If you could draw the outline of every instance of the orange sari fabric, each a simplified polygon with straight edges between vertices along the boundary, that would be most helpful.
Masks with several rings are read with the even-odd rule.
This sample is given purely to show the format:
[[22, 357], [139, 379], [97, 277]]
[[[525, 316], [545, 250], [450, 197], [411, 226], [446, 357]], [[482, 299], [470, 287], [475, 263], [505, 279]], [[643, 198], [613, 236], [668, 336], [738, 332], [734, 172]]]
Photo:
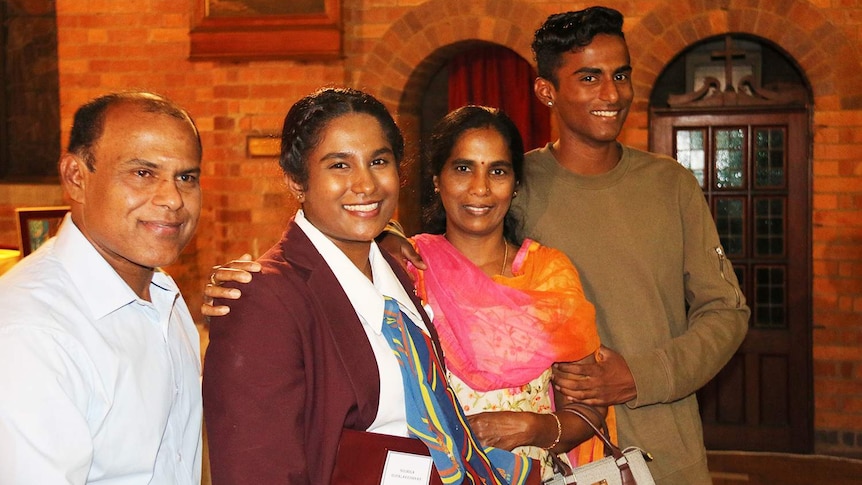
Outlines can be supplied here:
[[483, 391], [520, 386], [535, 378], [550, 367], [553, 362], [579, 360], [595, 352], [600, 344], [595, 322], [594, 306], [585, 299], [576, 270], [566, 257], [559, 252], [529, 240], [525, 241], [515, 258], [512, 267], [513, 277], [488, 277], [440, 235], [417, 235], [413, 241], [428, 266], [428, 270], [420, 272], [414, 270], [419, 296], [431, 306], [449, 370], [474, 389]]
[[[526, 239], [512, 262], [512, 277], [487, 276], [440, 235], [421, 234], [413, 237], [413, 243], [428, 265], [425, 271], [410, 268], [416, 279], [419, 296], [431, 307], [448, 369], [473, 389], [483, 391], [518, 387], [539, 376], [555, 362], [575, 361], [596, 353], [600, 343], [595, 323], [595, 308], [585, 297], [577, 271], [565, 255], [558, 251]], [[592, 439], [568, 454], [572, 462], [585, 463], [603, 457], [600, 439]], [[615, 421], [609, 413], [608, 423], [615, 438]]]

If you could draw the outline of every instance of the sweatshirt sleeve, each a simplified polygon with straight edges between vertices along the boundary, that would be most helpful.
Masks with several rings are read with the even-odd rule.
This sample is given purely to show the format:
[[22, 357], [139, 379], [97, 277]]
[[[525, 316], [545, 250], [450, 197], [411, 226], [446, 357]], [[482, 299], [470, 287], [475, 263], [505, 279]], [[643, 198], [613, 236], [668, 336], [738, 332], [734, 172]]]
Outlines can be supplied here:
[[686, 330], [653, 351], [629, 357], [628, 364], [637, 385], [637, 397], [626, 405], [632, 408], [675, 401], [694, 393], [716, 375], [735, 353], [747, 333], [750, 312], [740, 288], [730, 261], [725, 254], [708, 206], [699, 188], [695, 186], [682, 197], [681, 214], [683, 227], [684, 269], [683, 273], [685, 296], [688, 307]]

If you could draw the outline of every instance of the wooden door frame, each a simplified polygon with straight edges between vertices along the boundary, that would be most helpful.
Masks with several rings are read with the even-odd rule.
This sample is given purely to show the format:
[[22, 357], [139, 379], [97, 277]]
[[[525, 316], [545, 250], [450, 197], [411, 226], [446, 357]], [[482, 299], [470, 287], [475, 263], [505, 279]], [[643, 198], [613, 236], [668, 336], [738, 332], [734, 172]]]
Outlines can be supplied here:
[[[714, 434], [721, 440], [748, 444], [752, 449], [804, 453], [812, 453], [814, 441], [813, 370], [812, 279], [812, 224], [811, 217], [812, 181], [811, 156], [812, 150], [811, 111], [805, 107], [784, 108], [764, 107], [741, 109], [733, 108], [694, 109], [650, 109], [649, 137], [650, 151], [671, 155], [675, 153], [673, 129], [679, 127], [705, 127], [786, 124], [789, 132], [802, 134], [802, 136], [787, 136], [787, 153], [800, 153], [799, 159], [787, 160], [787, 221], [806, 221], [805, 238], [792, 241], [797, 245], [795, 254], [805, 255], [803, 262], [787, 258], [787, 279], [805, 277], [805, 286], [788, 285], [787, 313], [798, 318], [801, 314], [808, 325], [791, 326], [785, 344], [789, 346], [803, 345], [807, 350], [803, 358], [794, 357], [788, 360], [788, 377], [794, 380], [788, 383], [788, 399], [799, 399], [796, 405], [788, 408], [788, 419], [791, 424], [789, 434], [775, 430], [772, 434], [763, 426], [758, 427], [761, 438], [754, 439], [754, 434], [728, 426], [704, 426], [705, 435]], [[748, 336], [736, 355], [744, 358], [742, 372], [749, 373], [758, 368], [744, 357], [750, 351], [769, 353], [769, 348], [753, 348]], [[743, 428], [755, 427], [762, 421], [760, 410], [750, 408], [750, 404], [745, 410], [746, 424]], [[805, 170], [791, 170], [791, 163], [799, 163], [801, 158], [806, 163]], [[744, 290], [746, 295], [755, 296], [750, 283]], [[806, 383], [802, 389], [791, 384], [801, 380]], [[751, 328], [750, 334], [770, 331]], [[790, 197], [789, 194], [805, 194], [804, 197]], [[768, 342], [778, 348], [781, 342]]]

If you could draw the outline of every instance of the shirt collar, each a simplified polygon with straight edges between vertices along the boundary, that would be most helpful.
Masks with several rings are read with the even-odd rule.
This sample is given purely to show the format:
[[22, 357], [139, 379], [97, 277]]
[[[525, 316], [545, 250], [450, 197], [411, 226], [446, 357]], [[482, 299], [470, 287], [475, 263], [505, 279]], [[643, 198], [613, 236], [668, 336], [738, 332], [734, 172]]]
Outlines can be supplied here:
[[[58, 232], [54, 248], [56, 256], [69, 275], [74, 285], [95, 319], [99, 319], [132, 302], [140, 300], [136, 294], [86, 238], [71, 219], [71, 215], [67, 214]], [[155, 290], [179, 294], [179, 290], [174, 281], [160, 270], [156, 270], [150, 286], [151, 291]]]
[[369, 256], [374, 282], [370, 281], [350, 260], [338, 247], [304, 217], [304, 212], [300, 209], [293, 220], [306, 235], [323, 258], [338, 280], [360, 319], [377, 333], [381, 334], [384, 309], [384, 295], [391, 297], [397, 301], [401, 309], [418, 325], [424, 327], [423, 322], [411, 299], [375, 243], [370, 244]]

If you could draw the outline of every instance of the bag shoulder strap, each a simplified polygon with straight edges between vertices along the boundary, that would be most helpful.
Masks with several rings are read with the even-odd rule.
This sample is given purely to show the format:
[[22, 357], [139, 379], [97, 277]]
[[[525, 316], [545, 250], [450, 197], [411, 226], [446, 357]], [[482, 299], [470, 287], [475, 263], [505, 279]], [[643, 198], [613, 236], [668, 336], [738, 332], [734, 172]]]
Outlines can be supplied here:
[[[638, 485], [630, 468], [627, 460], [618, 446], [611, 442], [604, 417], [594, 407], [583, 404], [569, 404], [561, 410], [574, 414], [583, 420], [603, 442], [605, 446], [605, 456], [612, 456], [620, 472], [623, 485]], [[599, 425], [597, 426], [591, 419], [587, 417], [584, 411], [598, 418]]]

